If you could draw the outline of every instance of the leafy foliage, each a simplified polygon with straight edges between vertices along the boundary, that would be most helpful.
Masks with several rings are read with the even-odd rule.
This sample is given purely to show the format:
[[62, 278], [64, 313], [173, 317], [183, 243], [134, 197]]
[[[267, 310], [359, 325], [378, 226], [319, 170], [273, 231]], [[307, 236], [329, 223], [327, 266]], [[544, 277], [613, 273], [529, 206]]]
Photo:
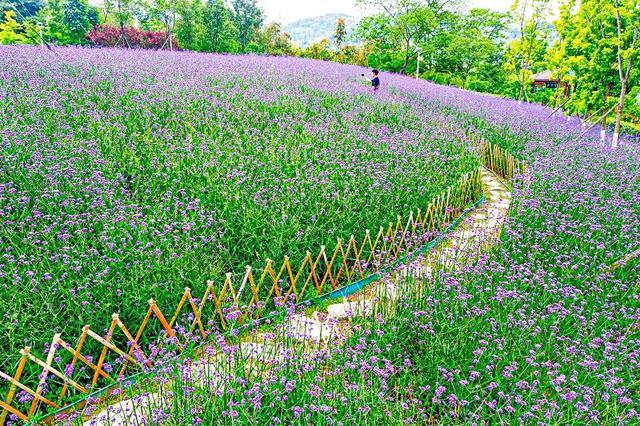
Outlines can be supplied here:
[[45, 5], [45, 0], [0, 0], [0, 21], [6, 20], [5, 15], [5, 11], [13, 11], [15, 15], [15, 19], [19, 22], [21, 22], [25, 19], [34, 18]]
[[255, 36], [262, 24], [264, 20], [263, 12], [258, 8], [256, 0], [232, 0], [232, 19], [238, 31], [238, 39], [241, 49], [244, 51]]
[[492, 12], [485, 9], [473, 9], [465, 13], [458, 12], [445, 2], [398, 1], [389, 3], [372, 0], [360, 2], [371, 7], [379, 7], [381, 12], [363, 19], [357, 31], [357, 36], [367, 44], [368, 62], [370, 66], [409, 74], [417, 71], [419, 56], [421, 61], [420, 74], [424, 77], [443, 83], [472, 88], [476, 90], [496, 92], [502, 90], [505, 79], [501, 64], [505, 35], [509, 18], [507, 14]]
[[8, 45], [9, 44], [20, 44], [25, 43], [27, 39], [25, 37], [21, 32], [23, 25], [17, 22], [15, 18], [15, 12], [11, 11], [4, 11], [4, 18], [3, 22], [0, 22], [0, 44]]
[[556, 23], [559, 37], [548, 53], [559, 75], [571, 82], [575, 88], [573, 97], [566, 106], [566, 110], [586, 116], [593, 116], [593, 120], [601, 120], [603, 132], [606, 128], [611, 116], [612, 108], [621, 105], [616, 114], [615, 123], [619, 124], [623, 118], [623, 111], [628, 110], [636, 113], [626, 117], [629, 121], [638, 123], [638, 116], [634, 106], [636, 102], [634, 93], [627, 97], [627, 90], [638, 84], [638, 72], [634, 70], [640, 54], [637, 39], [639, 25], [637, 2], [621, 1], [586, 0], [579, 3], [571, 1], [562, 7], [560, 17]]
[[87, 0], [66, 0], [63, 4], [63, 20], [67, 33], [69, 43], [77, 45], [86, 43], [86, 35], [91, 26], [91, 23], [89, 19], [89, 9]]

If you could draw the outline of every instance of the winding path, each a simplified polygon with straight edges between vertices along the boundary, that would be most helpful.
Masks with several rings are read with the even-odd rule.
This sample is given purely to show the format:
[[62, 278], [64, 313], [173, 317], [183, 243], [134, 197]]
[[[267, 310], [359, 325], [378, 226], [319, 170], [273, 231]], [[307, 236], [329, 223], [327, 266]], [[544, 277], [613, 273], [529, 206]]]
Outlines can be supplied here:
[[[471, 263], [496, 242], [503, 224], [508, 215], [511, 202], [511, 194], [506, 184], [489, 170], [483, 168], [482, 177], [486, 202], [471, 212], [462, 222], [438, 247], [395, 272], [388, 279], [382, 280], [345, 299], [341, 302], [310, 312], [291, 315], [271, 333], [256, 332], [234, 347], [234, 356], [250, 362], [243, 363], [254, 374], [262, 374], [272, 364], [285, 357], [293, 342], [305, 352], [312, 352], [342, 342], [350, 333], [350, 317], [371, 313], [379, 302], [391, 308], [399, 293], [399, 287], [407, 283], [407, 277], [412, 277], [431, 284], [434, 273], [440, 270], [458, 268]], [[143, 425], [155, 407], [166, 407], [170, 402], [170, 395], [160, 386], [160, 392], [140, 395], [108, 406], [84, 415], [90, 419], [84, 422], [85, 426], [107, 426]], [[199, 360], [191, 363], [189, 370], [191, 377], [185, 378], [197, 386], [223, 388], [224, 384], [223, 376], [228, 355], [216, 353], [217, 349], [210, 347], [204, 349]]]

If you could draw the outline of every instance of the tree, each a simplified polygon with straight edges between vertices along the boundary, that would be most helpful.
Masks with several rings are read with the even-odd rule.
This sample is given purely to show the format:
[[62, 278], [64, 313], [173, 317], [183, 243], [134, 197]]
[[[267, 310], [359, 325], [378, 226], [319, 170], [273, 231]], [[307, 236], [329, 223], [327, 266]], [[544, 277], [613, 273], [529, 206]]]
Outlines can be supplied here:
[[86, 35], [91, 26], [89, 19], [89, 7], [86, 0], [66, 0], [62, 6], [63, 21], [65, 28], [67, 42], [76, 45], [80, 45], [86, 43]]
[[204, 27], [204, 7], [201, 0], [181, 0], [176, 3], [176, 10], [178, 17], [175, 26], [175, 33], [181, 47], [187, 50], [202, 51], [202, 40], [204, 37], [205, 28]]
[[493, 12], [486, 9], [473, 9], [465, 14], [451, 14], [444, 15], [440, 22], [441, 31], [427, 44], [422, 45], [423, 52], [431, 58], [430, 68], [438, 73], [445, 73], [450, 75], [450, 82], [454, 82], [458, 85], [484, 91], [491, 91], [497, 83], [501, 83], [500, 63], [508, 17], [503, 13]]
[[23, 27], [20, 23], [16, 21], [15, 16], [15, 12], [11, 10], [4, 11], [4, 17], [3, 22], [0, 23], [0, 44], [6, 45], [11, 44], [21, 44], [27, 41], [26, 37], [22, 33]]
[[338, 50], [332, 53], [329, 58], [331, 60], [339, 63], [350, 64], [354, 64], [362, 66], [367, 66], [367, 54], [366, 47], [362, 46], [358, 46], [351, 44], [345, 44]]
[[[387, 2], [372, 0], [361, 0], [360, 4], [378, 7], [381, 13], [365, 17], [355, 31], [355, 36], [364, 41], [364, 49], [367, 53], [368, 64], [373, 67], [406, 73], [417, 71], [417, 55], [420, 51], [422, 76], [444, 83], [473, 88], [477, 90], [500, 92], [504, 84], [505, 74], [501, 67], [508, 15], [483, 9], [473, 9], [467, 12], [462, 12], [457, 9], [458, 1], [409, 1]], [[342, 60], [341, 56], [337, 55], [338, 60]]]
[[340, 49], [344, 42], [346, 41], [347, 35], [346, 21], [344, 17], [341, 17], [337, 19], [333, 38], [336, 46]]
[[34, 18], [45, 5], [44, 0], [0, 0], [0, 22], [6, 22], [6, 18], [5, 11], [14, 11], [14, 20], [19, 23], [28, 18]]
[[118, 41], [118, 44], [124, 47], [129, 47], [129, 43], [126, 36], [125, 27], [127, 25], [132, 21], [133, 17], [139, 9], [138, 0], [104, 0], [104, 12], [106, 16], [112, 19], [117, 25], [120, 30], [120, 37]]
[[169, 50], [173, 50], [173, 34], [178, 14], [179, 7], [179, 3], [172, 0], [152, 0], [149, 6], [149, 13], [151, 17], [159, 22], [162, 28], [167, 35], [165, 46], [169, 48]]
[[638, 48], [638, 38], [640, 14], [636, 0], [614, 0], [614, 4], [616, 20], [616, 46], [617, 66], [620, 82], [620, 94], [616, 112], [615, 127], [612, 142], [612, 148], [616, 149], [618, 145], [621, 125], [622, 114], [630, 77], [634, 62], [638, 57], [640, 51]]
[[46, 7], [41, 11], [43, 25], [45, 30], [45, 36], [48, 41], [60, 44], [67, 44], [67, 34], [66, 25], [64, 21], [63, 6], [61, 0], [48, 0]]
[[612, 13], [601, 13], [608, 8], [602, 4], [602, 0], [583, 0], [578, 7], [577, 0], [573, 0], [561, 6], [559, 19], [554, 23], [559, 37], [550, 50], [548, 57], [550, 65], [562, 76], [567, 76], [575, 89], [572, 97], [565, 109], [574, 113], [584, 112], [585, 117], [601, 118], [601, 141], [605, 142], [608, 113], [610, 109], [610, 95], [617, 86], [617, 76], [613, 65], [616, 60], [615, 47], [610, 37], [615, 31], [615, 19]]
[[328, 60], [332, 58], [332, 53], [329, 47], [330, 43], [328, 39], [325, 38], [320, 40], [309, 45], [303, 52], [303, 56], [309, 58], [321, 60]]
[[276, 22], [268, 25], [262, 29], [257, 31], [252, 42], [247, 47], [247, 51], [255, 53], [262, 53], [272, 55], [293, 55], [294, 51], [294, 47], [291, 40], [291, 36], [287, 33], [282, 31], [281, 25]]
[[392, 31], [391, 22], [386, 15], [378, 14], [364, 17], [356, 28], [355, 32], [355, 36], [364, 42], [368, 53], [367, 58], [368, 65], [372, 67], [393, 71], [398, 71], [402, 66], [402, 53], [398, 48], [400, 42]]
[[[205, 29], [202, 42], [203, 50], [213, 52], [229, 52], [233, 53], [238, 51], [238, 31], [232, 19], [232, 13], [225, 5], [222, 0], [208, 0], [204, 10], [204, 27]], [[246, 45], [242, 47], [245, 49]]]
[[232, 19], [238, 32], [238, 40], [240, 44], [241, 51], [246, 51], [247, 46], [252, 40], [257, 31], [261, 26], [264, 20], [264, 16], [262, 11], [257, 5], [256, 0], [232, 0], [233, 15]]
[[36, 44], [40, 44], [42, 40], [42, 17], [45, 6], [44, 0], [0, 0], [0, 23], [7, 23], [5, 12], [10, 11], [13, 13], [13, 20], [21, 25], [19, 35], [25, 38], [19, 43]]
[[560, 19], [556, 23], [560, 40], [554, 45], [550, 57], [561, 65], [557, 67], [563, 72], [570, 73], [575, 86], [575, 93], [568, 107], [574, 112], [581, 111], [590, 119], [594, 117], [601, 122], [601, 141], [605, 144], [608, 116], [615, 108], [614, 132], [611, 147], [617, 148], [629, 86], [633, 87], [637, 81], [638, 76], [634, 72], [634, 66], [638, 58], [638, 37], [639, 13], [634, 0], [582, 0], [581, 2], [571, 1], [561, 9]]
[[92, 28], [98, 25], [100, 25], [101, 22], [99, 10], [97, 7], [90, 5], [88, 7], [87, 14], [87, 18], [89, 22], [89, 23]]
[[528, 77], [536, 71], [540, 71], [542, 66], [549, 42], [549, 28], [545, 24], [549, 6], [549, 0], [516, 0], [512, 6], [511, 11], [515, 22], [519, 28], [519, 37], [510, 44], [507, 54], [507, 68], [517, 78], [519, 89], [517, 99], [520, 101], [528, 97], [527, 91]]
[[379, 27], [382, 17], [386, 31], [387, 43], [391, 41], [402, 53], [402, 64], [398, 70], [402, 73], [407, 73], [410, 61], [417, 57], [418, 48], [419, 44], [428, 44], [429, 40], [437, 33], [440, 16], [458, 5], [459, 0], [356, 0], [356, 4], [380, 12], [372, 19], [365, 21], [365, 28], [374, 23]]

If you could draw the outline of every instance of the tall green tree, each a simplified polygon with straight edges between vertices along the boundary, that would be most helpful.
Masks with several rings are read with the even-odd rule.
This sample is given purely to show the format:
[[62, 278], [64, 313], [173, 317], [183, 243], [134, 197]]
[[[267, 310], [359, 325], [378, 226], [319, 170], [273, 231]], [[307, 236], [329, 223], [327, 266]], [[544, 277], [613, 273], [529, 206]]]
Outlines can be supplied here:
[[361, 20], [355, 31], [355, 36], [364, 42], [367, 53], [367, 62], [369, 66], [391, 71], [398, 71], [402, 68], [403, 54], [398, 47], [400, 40], [393, 31], [392, 24], [388, 17], [382, 14], [367, 16]]
[[101, 18], [100, 13], [98, 7], [89, 4], [87, 15], [87, 17], [89, 21], [90, 27], [94, 27], [100, 24], [101, 22]]
[[432, 68], [441, 73], [448, 73], [457, 80], [459, 85], [476, 90], [490, 91], [503, 84], [503, 76], [501, 72], [500, 63], [505, 41], [505, 34], [509, 17], [504, 13], [495, 12], [485, 9], [473, 9], [465, 14], [449, 14], [446, 23], [447, 29], [440, 32], [440, 36], [423, 45], [423, 51], [428, 52], [433, 59]]
[[587, 117], [594, 116], [601, 119], [601, 137], [603, 144], [606, 136], [607, 118], [611, 108], [611, 95], [617, 88], [618, 83], [616, 69], [612, 66], [616, 61], [616, 49], [611, 37], [615, 32], [616, 23], [613, 13], [601, 13], [608, 8], [603, 0], [584, 0], [580, 3], [576, 0], [572, 0], [561, 6], [559, 18], [555, 23], [558, 37], [551, 49], [548, 57], [551, 68], [557, 70], [559, 77], [566, 77], [574, 87], [574, 92], [565, 109], [574, 113], [582, 113]]
[[204, 36], [204, 6], [201, 0], [181, 0], [176, 3], [177, 19], [175, 27], [175, 33], [180, 46], [182, 49], [198, 51], [202, 51], [202, 40]]
[[256, 0], [232, 0], [232, 8], [233, 10], [232, 19], [238, 32], [238, 40], [240, 44], [241, 51], [246, 51], [247, 46], [252, 40], [256, 33], [263, 23], [264, 19], [264, 15], [262, 11], [258, 6]]
[[64, 20], [63, 4], [63, 0], [48, 0], [45, 8], [41, 10], [39, 17], [44, 29], [44, 37], [50, 42], [57, 44], [68, 44], [68, 34], [66, 24]]
[[66, 42], [71, 44], [78, 45], [84, 44], [86, 41], [86, 35], [91, 27], [91, 23], [89, 19], [89, 6], [86, 0], [66, 0], [62, 6], [62, 11], [64, 27], [64, 31], [66, 34]]
[[620, 82], [620, 92], [616, 115], [614, 133], [612, 141], [612, 148], [616, 149], [618, 145], [621, 127], [621, 122], [625, 99], [629, 85], [631, 73], [639, 58], [640, 50], [638, 46], [638, 42], [640, 21], [640, 6], [636, 0], [614, 0], [614, 5], [616, 20], [616, 33], [615, 37], [616, 43], [617, 68]]
[[436, 0], [431, 1], [411, 0], [356, 0], [356, 4], [378, 12], [378, 20], [365, 22], [365, 27], [375, 23], [374, 29], [380, 25], [380, 18], [385, 20], [386, 37], [402, 52], [402, 64], [399, 71], [406, 74], [410, 61], [418, 55], [418, 44], [432, 34], [437, 24], [437, 15], [444, 10], [445, 4], [451, 2], [444, 0], [440, 1]]
[[431, 53], [435, 52], [434, 41], [447, 29], [446, 22], [452, 15], [458, 13], [459, 0], [356, 0], [356, 4], [376, 12], [373, 16], [364, 19], [357, 33], [362, 38], [370, 42], [379, 48], [384, 45], [386, 52], [382, 55], [400, 61], [400, 66], [395, 70], [407, 74], [410, 70], [411, 64], [415, 63], [419, 50], [424, 53], [428, 65], [433, 59]]
[[365, 42], [365, 47], [368, 52], [369, 65], [389, 70], [409, 73], [417, 70], [417, 56], [420, 51], [422, 75], [439, 82], [458, 85], [484, 91], [500, 91], [504, 83], [504, 73], [500, 67], [509, 15], [482, 9], [473, 9], [467, 12], [459, 10], [457, 1], [430, 1], [408, 0], [387, 1], [377, 0], [359, 0], [359, 4], [378, 9], [379, 13], [365, 17], [356, 30], [356, 36]]
[[528, 97], [527, 87], [531, 76], [535, 73], [544, 69], [546, 52], [550, 42], [550, 28], [546, 21], [549, 11], [550, 0], [516, 0], [512, 6], [511, 11], [514, 21], [519, 30], [519, 37], [511, 42], [505, 56], [505, 67], [512, 77], [512, 81], [517, 82], [518, 90], [517, 100], [522, 100]]
[[[239, 31], [234, 22], [234, 15], [226, 6], [222, 0], [208, 0], [204, 9], [204, 32], [202, 42], [203, 50], [211, 52], [225, 52], [234, 53], [238, 51], [240, 45], [243, 50], [246, 49], [247, 44], [242, 44], [242, 41], [238, 42], [240, 36]], [[253, 36], [255, 29], [251, 31], [251, 36]]]
[[629, 101], [627, 94], [629, 88], [637, 85], [638, 77], [634, 70], [639, 58], [638, 34], [640, 17], [637, 2], [633, 0], [584, 0], [569, 2], [561, 8], [560, 17], [556, 23], [559, 38], [551, 50], [550, 55], [552, 62], [558, 63], [557, 69], [572, 75], [575, 91], [568, 108], [574, 112], [583, 112], [588, 119], [601, 120], [601, 141], [605, 142], [609, 114], [615, 111], [613, 136], [611, 144], [613, 148], [617, 147], [626, 103], [635, 103], [635, 98]]
[[260, 53], [271, 55], [293, 55], [294, 51], [294, 47], [290, 35], [282, 30], [280, 23], [274, 22], [257, 31], [252, 42], [248, 45], [247, 49], [249, 52]]

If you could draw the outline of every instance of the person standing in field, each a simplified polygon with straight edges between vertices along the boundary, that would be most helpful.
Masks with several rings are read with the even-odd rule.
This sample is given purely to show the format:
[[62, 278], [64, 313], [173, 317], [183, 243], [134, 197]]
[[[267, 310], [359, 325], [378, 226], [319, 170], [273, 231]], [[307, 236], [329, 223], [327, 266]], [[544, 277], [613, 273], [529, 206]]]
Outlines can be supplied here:
[[376, 91], [380, 88], [379, 70], [375, 69], [373, 69], [371, 73], [371, 77], [370, 79], [365, 77], [365, 74], [362, 74], [362, 77], [364, 77], [369, 81], [370, 81], [374, 91]]

